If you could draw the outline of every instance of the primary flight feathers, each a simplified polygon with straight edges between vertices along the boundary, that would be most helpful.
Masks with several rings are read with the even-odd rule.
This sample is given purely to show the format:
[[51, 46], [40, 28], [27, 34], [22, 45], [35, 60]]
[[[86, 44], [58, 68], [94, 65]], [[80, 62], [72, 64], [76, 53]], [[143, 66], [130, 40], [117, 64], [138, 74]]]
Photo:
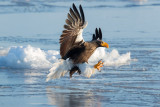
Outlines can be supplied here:
[[79, 7], [79, 12], [77, 9], [75, 5], [73, 3], [72, 9], [71, 7], [67, 16], [69, 17], [66, 20], [66, 25], [64, 25], [65, 30], [63, 30], [63, 32], [60, 38], [60, 53], [62, 57], [65, 55], [74, 44], [80, 42], [80, 41], [84, 41], [82, 35], [83, 30], [87, 25], [87, 21], [86, 23], [85, 18], [83, 10], [81, 4]]
[[[102, 40], [102, 32], [101, 29], [99, 28], [99, 32], [97, 28], [95, 29], [95, 34], [94, 33], [92, 38], [92, 42], [93, 40], [98, 40], [99, 39], [99, 40]], [[96, 34], [96, 35], [95, 35]]]

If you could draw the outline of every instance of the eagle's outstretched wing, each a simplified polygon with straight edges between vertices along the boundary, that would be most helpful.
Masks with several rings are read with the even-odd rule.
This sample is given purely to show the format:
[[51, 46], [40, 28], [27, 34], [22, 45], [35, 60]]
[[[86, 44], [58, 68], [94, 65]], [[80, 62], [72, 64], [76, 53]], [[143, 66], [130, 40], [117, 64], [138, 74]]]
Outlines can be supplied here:
[[64, 57], [65, 55], [69, 50], [70, 49], [76, 44], [79, 44], [84, 41], [82, 35], [83, 30], [87, 25], [87, 21], [86, 23], [85, 18], [83, 10], [81, 4], [79, 7], [80, 12], [79, 12], [74, 4], [73, 3], [73, 8], [70, 8], [68, 15], [68, 18], [66, 20], [66, 25], [64, 25], [65, 30], [63, 30], [63, 32], [60, 38], [60, 51], [61, 57]]

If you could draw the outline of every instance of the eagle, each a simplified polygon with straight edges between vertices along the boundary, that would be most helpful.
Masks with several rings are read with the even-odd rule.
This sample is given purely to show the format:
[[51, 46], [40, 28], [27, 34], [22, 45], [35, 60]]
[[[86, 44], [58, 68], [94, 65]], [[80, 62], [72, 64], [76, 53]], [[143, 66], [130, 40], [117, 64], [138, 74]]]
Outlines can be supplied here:
[[[98, 47], [104, 47], [109, 48], [109, 44], [103, 41], [102, 40], [102, 33], [101, 28], [97, 29], [96, 27], [95, 32], [95, 34], [93, 34], [92, 39], [91, 41], [85, 42], [82, 35], [83, 31], [83, 29], [87, 27], [88, 22], [84, 20], [86, 19], [85, 18], [82, 6], [80, 4], [79, 7], [79, 12], [75, 5], [73, 2], [72, 9], [71, 7], [67, 16], [68, 17], [65, 21], [66, 23], [64, 26], [65, 29], [60, 37], [60, 52], [61, 58], [65, 60], [68, 58], [72, 61], [74, 65], [70, 71], [70, 77], [72, 77], [73, 73], [77, 71], [78, 71], [79, 75], [81, 73], [80, 69], [76, 66], [76, 64], [83, 63], [88, 63], [88, 60], [90, 57]], [[93, 67], [97, 68], [99, 71], [99, 67], [102, 66], [102, 61], [98, 61], [100, 62]]]
[[[73, 64], [69, 71], [70, 73], [70, 78], [76, 72], [80, 73], [81, 75], [81, 71], [77, 65], [79, 64], [88, 63], [88, 61], [91, 56], [95, 51], [98, 47], [104, 47], [109, 48], [109, 44], [103, 41], [102, 40], [102, 33], [101, 28], [96, 28], [91, 40], [92, 41], [84, 41], [82, 34], [84, 29], [85, 28], [86, 28], [88, 23], [89, 22], [85, 21], [85, 18], [83, 9], [81, 5], [79, 5], [79, 11], [77, 8], [73, 2], [72, 8], [70, 8], [69, 12], [67, 15], [67, 19], [65, 20], [66, 24], [64, 25], [64, 29], [61, 36], [60, 37], [59, 41], [60, 45], [60, 51], [61, 59], [66, 60], [68, 59], [73, 62], [71, 63]], [[103, 65], [103, 63], [101, 60], [96, 64], [95, 63], [94, 68], [100, 70], [100, 69]], [[55, 74], [51, 74], [55, 79], [56, 72]], [[62, 76], [64, 75], [62, 72]], [[50, 76], [49, 74], [48, 78]]]

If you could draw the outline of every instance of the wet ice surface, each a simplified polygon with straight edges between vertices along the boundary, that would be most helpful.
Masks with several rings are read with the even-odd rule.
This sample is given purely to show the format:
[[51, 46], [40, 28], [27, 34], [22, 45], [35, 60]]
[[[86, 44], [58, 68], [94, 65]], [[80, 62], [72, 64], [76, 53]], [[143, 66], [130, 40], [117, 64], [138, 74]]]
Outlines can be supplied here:
[[[75, 74], [71, 80], [68, 75], [60, 79], [51, 81], [46, 83], [45, 80], [49, 69], [28, 69], [4, 67], [1, 66], [0, 71], [0, 106], [7, 107], [13, 106], [14, 107], [21, 106], [25, 107], [34, 106], [40, 107], [49, 106], [63, 107], [80, 106], [93, 106], [95, 107], [100, 106], [104, 107], [108, 106], [133, 107], [137, 106], [146, 107], [154, 106], [156, 107], [160, 106], [160, 64], [160, 28], [159, 23], [160, 16], [159, 14], [160, 4], [158, 0], [142, 2], [135, 2], [127, 0], [120, 1], [116, 0], [114, 1], [88, 2], [82, 1], [76, 2], [77, 6], [80, 3], [84, 5], [84, 11], [86, 15], [86, 19], [89, 23], [88, 27], [84, 30], [85, 40], [91, 40], [91, 35], [94, 31], [95, 27], [101, 27], [103, 32], [103, 37], [104, 41], [108, 42], [110, 46], [110, 53], [114, 48], [121, 54], [131, 53], [131, 59], [136, 59], [129, 64], [120, 66], [105, 66], [101, 72], [93, 76], [89, 79]], [[51, 50], [58, 50], [59, 48], [58, 40], [61, 33], [63, 24], [72, 1], [68, 2], [57, 2], [55, 3], [50, 1], [46, 2], [39, 1], [35, 2], [25, 2], [29, 4], [34, 4], [34, 6], [24, 4], [19, 7], [20, 3], [7, 1], [1, 1], [0, 28], [0, 54], [1, 56], [6, 54], [8, 49], [13, 46], [26, 46], [30, 45], [46, 51]], [[34, 11], [29, 11], [29, 9], [33, 9], [38, 9]], [[26, 8], [26, 11], [22, 10]]]

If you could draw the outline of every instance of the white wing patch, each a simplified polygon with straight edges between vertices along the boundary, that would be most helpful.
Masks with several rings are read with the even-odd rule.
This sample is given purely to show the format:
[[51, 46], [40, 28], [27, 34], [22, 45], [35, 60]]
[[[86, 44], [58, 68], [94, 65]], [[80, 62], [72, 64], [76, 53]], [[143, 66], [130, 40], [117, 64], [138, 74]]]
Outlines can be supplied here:
[[75, 43], [78, 42], [82, 41], [83, 40], [84, 41], [82, 34], [83, 33], [83, 29], [82, 28], [79, 32], [79, 33], [76, 39]]

